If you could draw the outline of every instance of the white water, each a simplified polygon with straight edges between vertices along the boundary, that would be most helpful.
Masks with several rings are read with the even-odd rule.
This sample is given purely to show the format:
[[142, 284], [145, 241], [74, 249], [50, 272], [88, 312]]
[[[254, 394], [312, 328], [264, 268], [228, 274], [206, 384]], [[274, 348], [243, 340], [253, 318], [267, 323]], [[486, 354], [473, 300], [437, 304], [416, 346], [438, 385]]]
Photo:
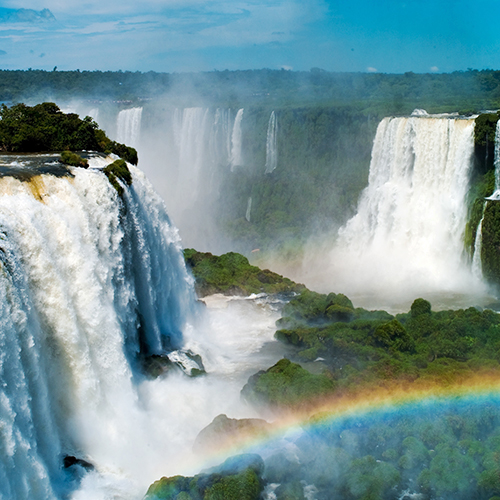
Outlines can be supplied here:
[[242, 158], [242, 130], [241, 123], [242, 123], [244, 108], [238, 110], [234, 122], [231, 138], [231, 171], [233, 171], [235, 167], [243, 165]]
[[329, 256], [329, 260], [321, 270], [323, 287], [331, 290], [332, 286], [367, 306], [401, 303], [421, 295], [431, 298], [434, 293], [447, 295], [483, 293], [484, 289], [479, 279], [475, 277], [463, 249], [463, 237], [467, 213], [465, 199], [469, 185], [469, 175], [472, 164], [474, 120], [424, 117], [386, 118], [379, 124], [373, 146], [368, 186], [362, 194], [358, 206], [357, 214], [340, 230], [337, 244]]
[[266, 156], [265, 173], [267, 174], [272, 172], [276, 169], [277, 165], [278, 158], [277, 141], [277, 136], [278, 126], [275, 111], [272, 111], [269, 121], [268, 125], [266, 147]]
[[[202, 464], [194, 462], [191, 446], [198, 432], [221, 412], [233, 417], [254, 416], [240, 401], [239, 392], [249, 375], [276, 362], [280, 354], [257, 355], [264, 344], [271, 342], [278, 311], [259, 299], [229, 301], [225, 298], [213, 299], [200, 330], [191, 278], [186, 272], [176, 229], [170, 225], [163, 203], [139, 170], [132, 167], [133, 186], [125, 191], [125, 210], [105, 176], [97, 169], [73, 169], [74, 178], [43, 175], [25, 184], [11, 177], [0, 178], [0, 498], [41, 500], [69, 498], [91, 500], [141, 499], [150, 483], [162, 476], [198, 471]], [[202, 355], [209, 376], [192, 380], [179, 371], [149, 382], [141, 376], [135, 359], [141, 344], [148, 353], [162, 353], [182, 345]], [[85, 475], [80, 486], [62, 468], [62, 457], [67, 454], [90, 461], [97, 470]], [[103, 160], [92, 162], [102, 168]], [[138, 324], [143, 334], [139, 341]]]
[[120, 111], [117, 117], [116, 132], [117, 142], [128, 145], [126, 146], [137, 148], [140, 143], [140, 137], [142, 113], [143, 109], [142, 107], [137, 107], [128, 109]]
[[483, 214], [477, 228], [476, 232], [476, 236], [474, 246], [474, 251], [472, 261], [472, 272], [479, 280], [483, 279], [481, 258], [482, 240], [482, 227], [484, 218], [484, 214], [486, 206], [486, 200], [483, 205]]
[[249, 223], [251, 220], [251, 215], [252, 201], [252, 197], [249, 197], [247, 203], [247, 207], [245, 217], [245, 218]]
[[[194, 107], [181, 109], [167, 109], [163, 118], [161, 130], [150, 130], [139, 148], [140, 164], [164, 198], [173, 221], [180, 229], [186, 247], [192, 246], [200, 250], [220, 251], [224, 247], [220, 234], [216, 229], [218, 216], [217, 209], [220, 199], [220, 185], [234, 168], [242, 165], [242, 129], [243, 109], [238, 110], [236, 114], [231, 109]], [[158, 149], [163, 149], [161, 155]]]
[[495, 140], [494, 157], [495, 179], [495, 192], [498, 192], [500, 189], [500, 120], [496, 123]]

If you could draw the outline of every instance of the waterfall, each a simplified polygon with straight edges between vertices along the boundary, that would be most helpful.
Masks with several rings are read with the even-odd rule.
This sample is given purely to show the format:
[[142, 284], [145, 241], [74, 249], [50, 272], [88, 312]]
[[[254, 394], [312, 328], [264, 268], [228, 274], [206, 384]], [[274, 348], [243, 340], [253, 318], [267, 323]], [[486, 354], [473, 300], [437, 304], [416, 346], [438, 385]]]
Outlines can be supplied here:
[[136, 108], [127, 109], [120, 111], [117, 117], [117, 142], [119, 142], [135, 148], [138, 146], [140, 137], [141, 123], [142, 113], [143, 107], [134, 107]]
[[247, 206], [245, 218], [249, 223], [251, 219], [252, 198], [252, 197], [249, 197], [247, 202]]
[[277, 145], [277, 132], [278, 128], [276, 115], [274, 110], [272, 112], [269, 121], [268, 125], [266, 147], [266, 156], [265, 173], [267, 174], [272, 172], [276, 169], [277, 165], [278, 156]]
[[495, 192], [500, 190], [500, 120], [496, 123], [495, 140], [494, 159], [495, 177]]
[[[207, 249], [207, 241], [212, 251], [216, 251], [220, 246], [221, 239], [215, 227], [218, 215], [216, 211], [220, 196], [220, 186], [234, 167], [240, 164], [242, 155], [241, 148], [242, 138], [241, 125], [243, 110], [234, 111], [228, 108], [211, 108], [194, 107], [181, 109], [169, 109], [162, 119], [164, 124], [160, 131], [153, 131], [146, 140], [155, 139], [148, 151], [141, 151], [141, 165], [167, 201], [169, 212], [175, 224], [182, 229], [182, 236], [186, 246], [192, 246], [201, 250]], [[158, 150], [158, 143], [164, 144], [164, 152], [159, 156], [152, 157], [152, 151]]]
[[176, 229], [171, 226], [162, 201], [139, 170], [131, 167], [133, 182], [122, 201], [99, 168], [73, 169], [71, 176], [36, 175], [24, 183], [13, 177], [0, 177], [0, 497], [7, 499], [29, 498], [39, 500], [66, 498], [69, 490], [75, 487], [62, 469], [62, 457], [67, 454], [83, 458], [108, 474], [130, 466], [130, 438], [148, 443], [144, 433], [148, 426], [138, 400], [135, 369], [138, 353], [159, 354], [180, 347], [195, 306], [192, 280], [186, 270]]
[[242, 166], [242, 130], [241, 126], [243, 115], [244, 108], [238, 110], [234, 122], [231, 138], [231, 171], [233, 171], [236, 166]]
[[476, 230], [476, 236], [474, 246], [474, 251], [472, 261], [472, 271], [475, 276], [479, 279], [483, 279], [482, 270], [481, 256], [482, 238], [482, 228], [486, 206], [487, 202], [485, 200], [483, 207], [482, 216]]
[[404, 290], [410, 295], [441, 290], [470, 291], [473, 280], [464, 257], [463, 240], [466, 218], [466, 196], [469, 186], [469, 177], [472, 164], [474, 120], [424, 117], [386, 118], [379, 124], [373, 146], [368, 186], [362, 194], [358, 206], [357, 214], [339, 231], [339, 241], [331, 257], [333, 266], [338, 272], [338, 286], [347, 293], [363, 288], [373, 293], [398, 295]]

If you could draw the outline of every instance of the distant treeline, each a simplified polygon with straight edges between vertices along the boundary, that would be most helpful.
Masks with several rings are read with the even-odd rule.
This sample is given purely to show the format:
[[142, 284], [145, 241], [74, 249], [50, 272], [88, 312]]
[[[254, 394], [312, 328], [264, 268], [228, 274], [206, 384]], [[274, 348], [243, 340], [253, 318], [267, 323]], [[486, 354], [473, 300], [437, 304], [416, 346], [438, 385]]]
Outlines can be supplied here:
[[500, 107], [500, 70], [472, 70], [455, 72], [447, 74], [417, 74], [410, 72], [402, 74], [333, 73], [317, 68], [300, 72], [268, 69], [236, 71], [217, 71], [201, 73], [112, 72], [84, 71], [0, 70], [0, 102], [9, 103], [72, 99], [124, 101], [146, 101], [169, 93], [182, 101], [189, 100], [190, 105], [205, 104], [228, 107], [268, 104], [273, 107], [327, 104], [337, 106], [348, 104], [366, 112], [389, 114], [407, 114], [417, 107], [425, 108], [430, 112], [458, 111], [469, 112]]

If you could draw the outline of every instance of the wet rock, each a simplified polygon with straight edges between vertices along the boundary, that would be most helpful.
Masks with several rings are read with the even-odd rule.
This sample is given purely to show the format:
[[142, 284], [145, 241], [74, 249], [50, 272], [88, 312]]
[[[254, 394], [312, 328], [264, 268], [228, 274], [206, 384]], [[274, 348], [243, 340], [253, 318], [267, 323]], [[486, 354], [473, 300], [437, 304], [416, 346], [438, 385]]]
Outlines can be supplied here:
[[264, 420], [252, 418], [242, 419], [236, 419], [228, 418], [224, 413], [216, 417], [208, 426], [201, 430], [197, 437], [193, 446], [193, 450], [197, 452], [202, 452], [220, 450], [236, 444], [242, 442], [254, 439], [263, 439], [268, 436], [271, 430], [271, 425]]

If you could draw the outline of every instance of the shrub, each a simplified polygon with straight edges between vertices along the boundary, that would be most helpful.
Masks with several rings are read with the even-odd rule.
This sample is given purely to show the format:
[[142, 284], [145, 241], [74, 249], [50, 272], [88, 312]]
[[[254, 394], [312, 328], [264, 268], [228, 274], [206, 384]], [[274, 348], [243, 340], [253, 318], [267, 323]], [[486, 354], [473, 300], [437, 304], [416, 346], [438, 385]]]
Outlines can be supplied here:
[[63, 151], [60, 156], [61, 156], [60, 161], [65, 164], [71, 166], [87, 168], [88, 166], [88, 161], [77, 154], [70, 151]]
[[119, 159], [106, 166], [103, 170], [104, 173], [108, 178], [111, 184], [116, 190], [121, 197], [123, 194], [123, 188], [117, 179], [119, 179], [129, 186], [132, 184], [132, 176], [125, 161], [123, 159]]

